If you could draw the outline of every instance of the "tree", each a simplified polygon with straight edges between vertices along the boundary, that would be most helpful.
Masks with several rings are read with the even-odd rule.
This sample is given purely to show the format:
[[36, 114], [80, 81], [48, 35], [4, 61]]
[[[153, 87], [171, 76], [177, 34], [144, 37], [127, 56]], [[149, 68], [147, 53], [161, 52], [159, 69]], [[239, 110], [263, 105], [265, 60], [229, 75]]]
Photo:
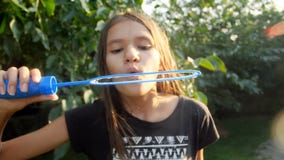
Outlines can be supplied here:
[[[154, 12], [155, 16], [168, 32], [171, 38], [171, 43], [175, 52], [179, 58], [183, 67], [187, 68], [189, 64], [200, 68], [203, 72], [203, 77], [197, 79], [197, 88], [208, 96], [208, 106], [216, 113], [221, 114], [225, 111], [239, 111], [245, 99], [251, 95], [257, 95], [262, 94], [264, 89], [273, 85], [268, 82], [273, 82], [271, 72], [273, 63], [280, 60], [280, 56], [283, 52], [283, 48], [279, 47], [279, 42], [273, 44], [264, 37], [264, 29], [271, 24], [279, 21], [283, 18], [282, 14], [276, 11], [270, 0], [258, 0], [250, 1], [244, 0], [232, 1], [220, 0], [222, 1], [212, 0], [195, 1], [175, 0], [170, 0], [169, 3], [156, 4]], [[227, 74], [224, 66], [212, 72], [211, 65], [220, 66], [226, 64], [227, 70]], [[216, 61], [210, 64], [210, 58], [206, 60], [200, 57], [209, 57], [214, 57]], [[219, 58], [224, 61], [224, 64], [215, 62], [221, 62]]]

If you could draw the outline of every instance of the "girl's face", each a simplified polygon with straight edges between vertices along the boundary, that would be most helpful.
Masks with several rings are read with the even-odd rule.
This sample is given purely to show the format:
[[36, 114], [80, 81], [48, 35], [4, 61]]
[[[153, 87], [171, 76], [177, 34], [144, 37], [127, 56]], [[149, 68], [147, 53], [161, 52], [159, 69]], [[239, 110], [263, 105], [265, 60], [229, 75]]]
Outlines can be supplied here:
[[[110, 28], [107, 37], [107, 43], [106, 64], [109, 72], [112, 74], [131, 73], [142, 72], [159, 71], [160, 65], [160, 56], [159, 52], [155, 49], [154, 45], [154, 41], [149, 31], [141, 24], [137, 22], [130, 20], [125, 20], [114, 25]], [[151, 91], [156, 91], [156, 83], [141, 83], [143, 84], [120, 85], [115, 86], [121, 94], [129, 96], [140, 96], [150, 92]], [[122, 78], [122, 80], [148, 79], [158, 77], [155, 75], [150, 77], [148, 76], [131, 77], [127, 78]]]

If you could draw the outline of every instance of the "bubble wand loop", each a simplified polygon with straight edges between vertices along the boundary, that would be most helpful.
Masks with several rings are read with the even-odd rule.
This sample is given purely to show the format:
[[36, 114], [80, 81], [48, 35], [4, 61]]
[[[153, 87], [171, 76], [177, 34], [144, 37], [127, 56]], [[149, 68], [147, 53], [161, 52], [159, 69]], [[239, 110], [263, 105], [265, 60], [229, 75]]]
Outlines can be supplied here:
[[[0, 98], [11, 99], [20, 98], [24, 98], [39, 95], [45, 95], [54, 94], [57, 92], [57, 88], [60, 87], [72, 86], [81, 85], [93, 85], [102, 86], [117, 85], [134, 84], [151, 82], [155, 82], [170, 81], [186, 79], [196, 78], [201, 75], [201, 72], [197, 70], [169, 70], [171, 71], [149, 72], [145, 72], [125, 74], [115, 74], [111, 75], [101, 76], [87, 80], [79, 81], [67, 82], [63, 82], [57, 83], [56, 79], [54, 76], [50, 76], [42, 77], [40, 83], [35, 83], [31, 81], [30, 81], [29, 85], [28, 92], [21, 92], [20, 90], [19, 83], [17, 87], [16, 94], [14, 95], [9, 95], [6, 91], [6, 94], [2, 95], [0, 95]], [[127, 77], [134, 77], [150, 75], [156, 75], [179, 74], [183, 74], [188, 74], [186, 75], [179, 76], [173, 77], [166, 77], [150, 79], [138, 79], [130, 80], [116, 81], [112, 81], [113, 79]], [[7, 85], [9, 81], [5, 80], [5, 84]]]

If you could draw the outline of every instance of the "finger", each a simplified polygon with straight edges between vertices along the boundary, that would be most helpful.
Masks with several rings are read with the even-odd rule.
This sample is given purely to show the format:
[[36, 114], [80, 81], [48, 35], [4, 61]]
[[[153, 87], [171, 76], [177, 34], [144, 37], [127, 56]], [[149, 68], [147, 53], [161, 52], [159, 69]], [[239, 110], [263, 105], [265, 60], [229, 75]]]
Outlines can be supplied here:
[[4, 82], [4, 81], [7, 77], [7, 75], [5, 71], [4, 70], [0, 70], [0, 94], [3, 95], [5, 94], [6, 90], [6, 86]]
[[39, 69], [35, 68], [31, 70], [30, 73], [30, 74], [32, 78], [33, 82], [39, 83], [41, 78], [41, 71], [40, 73]]
[[30, 75], [29, 69], [25, 66], [21, 67], [18, 69], [19, 78], [20, 82], [20, 89], [22, 92], [26, 92], [28, 91], [28, 87], [29, 83]]
[[16, 91], [18, 76], [18, 69], [15, 67], [10, 67], [7, 71], [8, 87], [8, 93], [11, 95], [15, 95]]

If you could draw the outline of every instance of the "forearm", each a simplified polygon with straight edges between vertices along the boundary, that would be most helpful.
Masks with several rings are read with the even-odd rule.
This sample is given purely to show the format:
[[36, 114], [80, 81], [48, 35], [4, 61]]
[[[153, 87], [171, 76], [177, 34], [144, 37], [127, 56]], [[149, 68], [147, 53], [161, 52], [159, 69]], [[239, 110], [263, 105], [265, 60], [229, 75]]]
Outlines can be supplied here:
[[200, 149], [197, 153], [197, 160], [204, 160], [204, 156], [203, 155], [204, 149]]
[[65, 118], [63, 115], [52, 122], [45, 126], [39, 129], [29, 133], [9, 140], [1, 143], [3, 144], [2, 152], [0, 152], [0, 160], [5, 159], [29, 159], [47, 152], [67, 142], [69, 138], [66, 125]]

